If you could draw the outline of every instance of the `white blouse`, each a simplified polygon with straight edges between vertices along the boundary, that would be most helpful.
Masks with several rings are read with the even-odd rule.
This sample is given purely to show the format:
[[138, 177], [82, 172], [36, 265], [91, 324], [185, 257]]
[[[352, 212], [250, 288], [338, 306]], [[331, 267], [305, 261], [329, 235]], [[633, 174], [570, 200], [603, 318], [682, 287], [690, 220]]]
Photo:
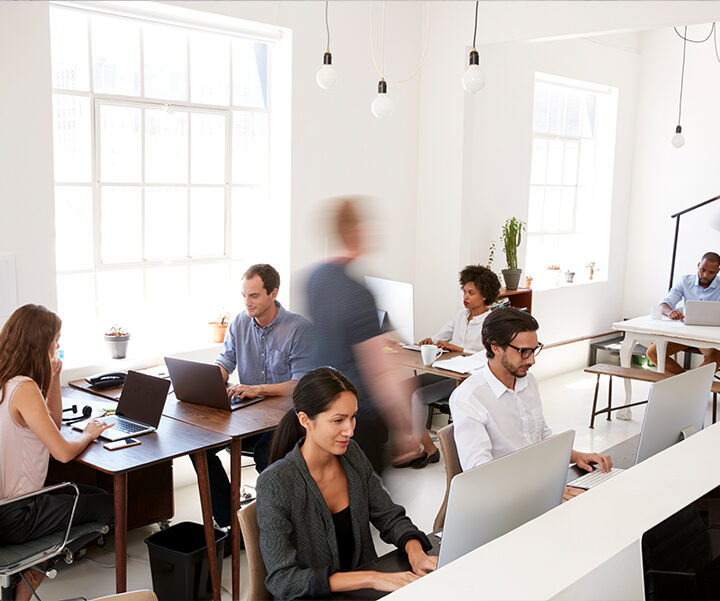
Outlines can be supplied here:
[[482, 341], [482, 325], [486, 317], [490, 312], [489, 310], [479, 315], [474, 317], [468, 321], [468, 317], [471, 312], [467, 309], [462, 309], [458, 314], [441, 328], [441, 330], [431, 337], [435, 344], [440, 340], [448, 340], [453, 344], [461, 347], [467, 352], [477, 352], [484, 349]]

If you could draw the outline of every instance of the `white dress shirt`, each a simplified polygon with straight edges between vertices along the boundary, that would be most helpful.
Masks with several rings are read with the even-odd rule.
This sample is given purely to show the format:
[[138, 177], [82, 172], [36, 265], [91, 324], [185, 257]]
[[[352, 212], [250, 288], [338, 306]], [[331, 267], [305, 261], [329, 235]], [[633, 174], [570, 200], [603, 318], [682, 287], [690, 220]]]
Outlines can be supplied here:
[[489, 365], [485, 365], [457, 387], [450, 397], [450, 407], [454, 425], [454, 435], [460, 461], [463, 471], [498, 458], [551, 436], [551, 431], [545, 422], [537, 382], [531, 374], [515, 379], [515, 390], [509, 389], [493, 375]]
[[430, 338], [436, 343], [440, 340], [448, 340], [453, 344], [461, 347], [467, 352], [475, 352], [485, 349], [482, 340], [482, 325], [485, 318], [490, 312], [489, 310], [479, 315], [474, 317], [468, 321], [468, 317], [471, 312], [467, 309], [462, 309], [457, 315], [443, 326], [443, 328]]

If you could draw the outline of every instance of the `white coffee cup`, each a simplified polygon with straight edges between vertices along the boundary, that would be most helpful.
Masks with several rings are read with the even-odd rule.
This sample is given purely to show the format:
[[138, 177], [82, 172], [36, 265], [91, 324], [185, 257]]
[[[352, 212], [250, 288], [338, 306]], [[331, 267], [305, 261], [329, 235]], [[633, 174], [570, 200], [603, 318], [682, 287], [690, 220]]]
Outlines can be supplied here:
[[657, 320], [662, 319], [662, 314], [661, 309], [659, 305], [652, 305], [651, 310], [651, 317], [653, 320]]
[[438, 346], [431, 344], [425, 344], [420, 346], [422, 361], [425, 366], [429, 366], [442, 354], [442, 350], [438, 348]]

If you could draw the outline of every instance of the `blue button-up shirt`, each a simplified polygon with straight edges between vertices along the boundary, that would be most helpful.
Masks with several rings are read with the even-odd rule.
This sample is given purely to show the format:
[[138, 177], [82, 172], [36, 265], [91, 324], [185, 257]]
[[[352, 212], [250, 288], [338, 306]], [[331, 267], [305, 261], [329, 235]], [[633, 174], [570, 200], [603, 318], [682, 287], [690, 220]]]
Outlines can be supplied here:
[[685, 275], [674, 285], [660, 304], [666, 304], [674, 309], [681, 300], [720, 301], [720, 282], [717, 276], [713, 279], [709, 286], [706, 289], [699, 285], [699, 278], [696, 273], [695, 275]]
[[276, 301], [278, 313], [273, 321], [265, 327], [260, 327], [255, 320], [243, 312], [237, 316], [227, 329], [223, 350], [215, 362], [231, 374], [237, 366], [239, 382], [246, 385], [273, 384], [298, 379], [311, 369], [310, 323], [300, 315], [287, 311]]

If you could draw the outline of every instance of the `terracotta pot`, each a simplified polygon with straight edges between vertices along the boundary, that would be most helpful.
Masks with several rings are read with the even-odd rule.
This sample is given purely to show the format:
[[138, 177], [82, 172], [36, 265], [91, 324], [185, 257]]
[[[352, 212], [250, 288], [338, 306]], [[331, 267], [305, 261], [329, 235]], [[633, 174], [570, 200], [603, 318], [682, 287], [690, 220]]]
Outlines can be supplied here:
[[228, 325], [228, 323], [222, 324], [215, 322], [209, 322], [209, 326], [211, 338], [212, 342], [217, 343], [223, 343]]

